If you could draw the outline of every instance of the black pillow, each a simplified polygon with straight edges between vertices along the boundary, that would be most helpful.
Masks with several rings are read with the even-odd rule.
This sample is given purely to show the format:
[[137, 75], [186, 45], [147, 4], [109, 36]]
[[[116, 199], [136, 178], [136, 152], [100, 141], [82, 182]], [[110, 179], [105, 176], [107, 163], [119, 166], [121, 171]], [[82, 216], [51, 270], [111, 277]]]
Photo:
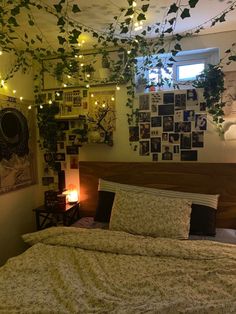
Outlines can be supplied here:
[[113, 192], [102, 191], [98, 191], [98, 202], [95, 215], [94, 220], [98, 222], [105, 222], [109, 223], [110, 219], [111, 213], [112, 208], [115, 195], [115, 193]]
[[191, 218], [190, 221], [190, 234], [193, 235], [215, 236], [216, 232], [216, 211], [215, 209], [208, 206], [201, 205], [197, 204], [192, 204]]
[[[216, 210], [208, 206], [196, 204], [192, 204], [192, 208], [190, 222], [190, 234], [193, 235], [211, 236], [215, 236], [216, 232]], [[114, 192], [102, 191], [98, 191], [98, 203], [94, 220], [100, 222], [105, 222], [109, 223], [115, 194]]]

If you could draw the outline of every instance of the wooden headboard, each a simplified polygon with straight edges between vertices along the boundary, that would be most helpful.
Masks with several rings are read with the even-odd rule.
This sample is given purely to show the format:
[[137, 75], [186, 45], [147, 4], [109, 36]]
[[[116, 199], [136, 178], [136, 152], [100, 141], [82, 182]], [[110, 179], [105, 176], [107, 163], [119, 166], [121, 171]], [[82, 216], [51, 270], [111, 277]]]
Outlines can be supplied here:
[[101, 178], [117, 182], [155, 188], [176, 190], [181, 191], [208, 194], [220, 194], [218, 210], [217, 211], [217, 227], [228, 228], [232, 228], [236, 229], [236, 164], [210, 163], [155, 163], [133, 162], [80, 162], [79, 167], [80, 174], [81, 216], [94, 216], [97, 202], [97, 195], [98, 179]]

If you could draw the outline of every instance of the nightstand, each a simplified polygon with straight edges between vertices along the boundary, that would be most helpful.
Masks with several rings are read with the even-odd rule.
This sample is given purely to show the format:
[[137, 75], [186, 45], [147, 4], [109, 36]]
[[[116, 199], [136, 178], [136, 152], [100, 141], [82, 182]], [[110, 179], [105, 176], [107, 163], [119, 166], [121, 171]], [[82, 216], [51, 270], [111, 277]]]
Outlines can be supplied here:
[[78, 203], [74, 203], [76, 204], [66, 204], [66, 206], [64, 210], [61, 209], [56, 207], [52, 208], [48, 208], [44, 206], [44, 205], [32, 210], [35, 212], [36, 218], [36, 224], [37, 230], [41, 230], [47, 228], [47, 227], [56, 226], [60, 225], [69, 226], [79, 219], [79, 210], [80, 204]]

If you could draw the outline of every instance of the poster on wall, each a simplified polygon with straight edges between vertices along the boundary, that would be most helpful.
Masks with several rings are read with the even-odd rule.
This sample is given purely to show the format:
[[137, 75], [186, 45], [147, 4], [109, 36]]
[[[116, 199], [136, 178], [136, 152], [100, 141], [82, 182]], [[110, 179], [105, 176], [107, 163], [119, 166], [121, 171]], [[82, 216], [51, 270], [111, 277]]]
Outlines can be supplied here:
[[31, 124], [33, 120], [30, 121], [30, 116], [32, 113], [28, 110], [23, 110], [21, 104], [21, 109], [19, 109], [15, 106], [4, 107], [3, 101], [1, 101], [0, 112], [0, 194], [9, 192], [13, 190], [19, 189], [35, 183], [36, 179], [35, 168], [35, 155], [33, 139], [34, 132], [32, 128], [32, 133], [29, 133], [29, 128], [31, 131]]
[[139, 143], [139, 156], [151, 156], [152, 161], [198, 161], [198, 150], [204, 148], [204, 134], [207, 130], [207, 120], [206, 105], [204, 101], [203, 93], [202, 89], [186, 89], [166, 92], [162, 91], [158, 92], [138, 95], [138, 126], [130, 126], [129, 131], [130, 141]]

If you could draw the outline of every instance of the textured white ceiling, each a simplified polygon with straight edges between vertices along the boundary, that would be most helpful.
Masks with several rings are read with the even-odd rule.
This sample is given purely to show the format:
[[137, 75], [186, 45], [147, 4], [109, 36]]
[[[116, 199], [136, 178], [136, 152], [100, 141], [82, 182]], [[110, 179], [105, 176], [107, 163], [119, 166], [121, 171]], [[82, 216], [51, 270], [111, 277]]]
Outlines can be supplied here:
[[[77, 3], [81, 11], [71, 17], [78, 22], [99, 31], [105, 30], [108, 24], [114, 22], [113, 17], [120, 14], [120, 7], [127, 7], [127, 0], [72, 0], [68, 2], [71, 4]], [[176, 32], [181, 33], [192, 29], [218, 15], [235, 1], [223, 0], [199, 0], [199, 2], [194, 9], [191, 10], [191, 18], [182, 19], [178, 18], [176, 28]], [[39, 31], [40, 29], [47, 39], [52, 45], [56, 45], [58, 33], [58, 30], [55, 26], [56, 20], [53, 16], [35, 11], [34, 16]], [[158, 22], [162, 22], [166, 12], [170, 5], [176, 1], [170, 0], [149, 0], [150, 6], [147, 15], [147, 19], [144, 24], [145, 26], [154, 24]], [[227, 15], [226, 22], [217, 24], [216, 26], [211, 28], [209, 23], [204, 25], [207, 27], [200, 33], [202, 34], [227, 31], [236, 30], [236, 9]], [[21, 19], [21, 26], [24, 31], [32, 32], [31, 28], [27, 27], [26, 19]], [[49, 6], [51, 6], [58, 1], [54, 0], [50, 1], [41, 1]], [[92, 39], [86, 36], [86, 48], [89, 48], [89, 45]], [[139, 7], [143, 5], [146, 1], [136, 0]], [[188, 0], [182, 0], [182, 4], [188, 3]]]

